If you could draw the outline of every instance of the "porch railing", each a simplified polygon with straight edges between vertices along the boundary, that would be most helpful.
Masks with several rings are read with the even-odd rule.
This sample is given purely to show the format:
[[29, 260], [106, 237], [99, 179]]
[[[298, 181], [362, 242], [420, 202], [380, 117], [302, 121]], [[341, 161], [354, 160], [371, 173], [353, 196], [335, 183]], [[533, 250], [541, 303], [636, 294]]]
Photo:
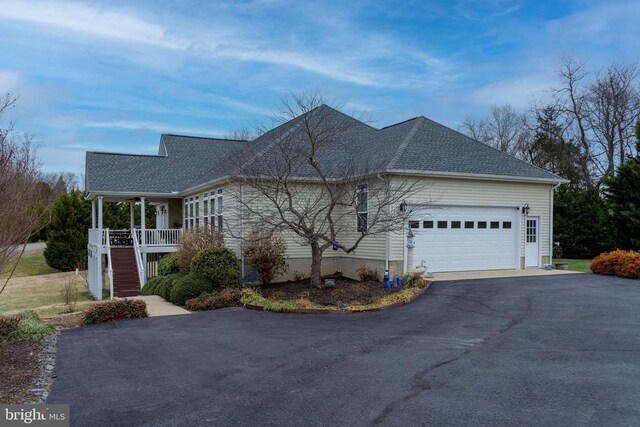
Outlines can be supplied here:
[[[182, 233], [182, 229], [145, 229], [145, 245], [150, 246], [168, 246], [177, 245], [180, 237]], [[136, 235], [139, 243], [141, 244], [141, 230], [136, 229]]]
[[144, 276], [145, 278], [145, 267], [139, 245], [136, 230], [132, 228], [131, 232], [131, 236], [135, 236], [135, 238], [132, 238], [135, 256], [138, 272], [140, 287], [142, 288], [145, 283]]
[[110, 291], [110, 299], [113, 299], [114, 295], [113, 272], [112, 260], [111, 251], [111, 246], [110, 242], [109, 229], [106, 229], [106, 244], [107, 248], [108, 268], [108, 272]]

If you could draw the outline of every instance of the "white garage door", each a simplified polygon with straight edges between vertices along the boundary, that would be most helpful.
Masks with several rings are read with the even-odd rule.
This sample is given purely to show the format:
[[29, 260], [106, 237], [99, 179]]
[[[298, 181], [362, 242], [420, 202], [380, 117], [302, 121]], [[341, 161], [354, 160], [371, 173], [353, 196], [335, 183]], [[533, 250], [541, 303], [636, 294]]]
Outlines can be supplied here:
[[502, 269], [515, 269], [517, 260], [517, 210], [512, 208], [460, 207], [445, 207], [441, 208], [417, 211], [410, 218], [409, 225], [415, 235], [414, 264], [419, 265], [423, 259], [431, 272]]

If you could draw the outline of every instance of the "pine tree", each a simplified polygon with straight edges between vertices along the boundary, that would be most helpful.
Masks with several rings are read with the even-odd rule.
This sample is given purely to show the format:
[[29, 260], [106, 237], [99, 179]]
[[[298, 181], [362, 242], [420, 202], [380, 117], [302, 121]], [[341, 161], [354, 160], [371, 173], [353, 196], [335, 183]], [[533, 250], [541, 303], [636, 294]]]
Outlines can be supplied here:
[[613, 225], [617, 242], [617, 246], [621, 249], [640, 249], [640, 122], [636, 124], [637, 150], [635, 157], [630, 157], [624, 162], [619, 165], [617, 176], [607, 178], [604, 182], [606, 187], [606, 195], [611, 204], [611, 212]]
[[70, 271], [82, 266], [86, 263], [87, 256], [88, 230], [91, 225], [91, 203], [86, 201], [80, 191], [74, 191], [69, 194], [63, 192], [54, 203], [52, 207], [52, 216], [47, 239], [47, 244], [44, 255], [48, 265], [60, 271]]

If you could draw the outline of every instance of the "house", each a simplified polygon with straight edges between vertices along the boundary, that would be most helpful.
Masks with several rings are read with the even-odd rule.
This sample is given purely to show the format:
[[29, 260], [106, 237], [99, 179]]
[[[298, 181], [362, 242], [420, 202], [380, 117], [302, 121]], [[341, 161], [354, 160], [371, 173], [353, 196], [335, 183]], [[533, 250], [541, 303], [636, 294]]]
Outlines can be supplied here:
[[[416, 267], [407, 263], [407, 234], [415, 235], [414, 264], [425, 262], [432, 272], [475, 270], [541, 268], [552, 261], [552, 218], [554, 188], [566, 180], [479, 142], [422, 116], [379, 129], [361, 122], [327, 106], [316, 109], [337, 123], [350, 124], [321, 150], [320, 159], [331, 165], [329, 179], [338, 178], [346, 160], [371, 155], [380, 161], [375, 172], [379, 176], [418, 182], [421, 189], [396, 207], [410, 212], [401, 231], [366, 237], [354, 252], [327, 251], [323, 259], [323, 273], [339, 272], [354, 278], [359, 265], [366, 265], [391, 274], [402, 274]], [[134, 294], [153, 274], [158, 256], [175, 250], [178, 237], [184, 228], [215, 227], [225, 233], [225, 241], [240, 254], [240, 243], [246, 220], [236, 202], [239, 197], [254, 197], [234, 169], [232, 160], [249, 148], [260, 156], [245, 161], [262, 161], [275, 153], [276, 135], [291, 135], [298, 125], [295, 118], [251, 141], [206, 138], [165, 134], [161, 136], [157, 155], [141, 155], [95, 152], [87, 152], [85, 182], [87, 198], [92, 201], [92, 228], [89, 232], [89, 276], [91, 292], [100, 298], [104, 284], [104, 270], [110, 276], [111, 296]], [[102, 226], [102, 204], [106, 201], [129, 201], [132, 207], [131, 230], [105, 230]], [[285, 233], [290, 273], [309, 271], [310, 249], [290, 234]], [[157, 218], [156, 229], [136, 228], [132, 204], [147, 200], [155, 206]], [[354, 241], [359, 234], [355, 211], [351, 225], [346, 226], [340, 241]], [[299, 178], [310, 186], [314, 185], [313, 173], [301, 169]]]

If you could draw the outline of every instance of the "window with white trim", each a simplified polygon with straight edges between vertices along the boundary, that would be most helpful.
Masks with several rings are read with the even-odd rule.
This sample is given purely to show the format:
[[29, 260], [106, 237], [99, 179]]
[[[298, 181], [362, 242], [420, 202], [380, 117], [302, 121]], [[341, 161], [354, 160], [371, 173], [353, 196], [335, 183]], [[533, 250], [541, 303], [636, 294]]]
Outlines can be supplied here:
[[362, 184], [357, 187], [356, 194], [356, 204], [357, 226], [357, 232], [366, 232], [368, 229], [368, 189], [366, 184]]

